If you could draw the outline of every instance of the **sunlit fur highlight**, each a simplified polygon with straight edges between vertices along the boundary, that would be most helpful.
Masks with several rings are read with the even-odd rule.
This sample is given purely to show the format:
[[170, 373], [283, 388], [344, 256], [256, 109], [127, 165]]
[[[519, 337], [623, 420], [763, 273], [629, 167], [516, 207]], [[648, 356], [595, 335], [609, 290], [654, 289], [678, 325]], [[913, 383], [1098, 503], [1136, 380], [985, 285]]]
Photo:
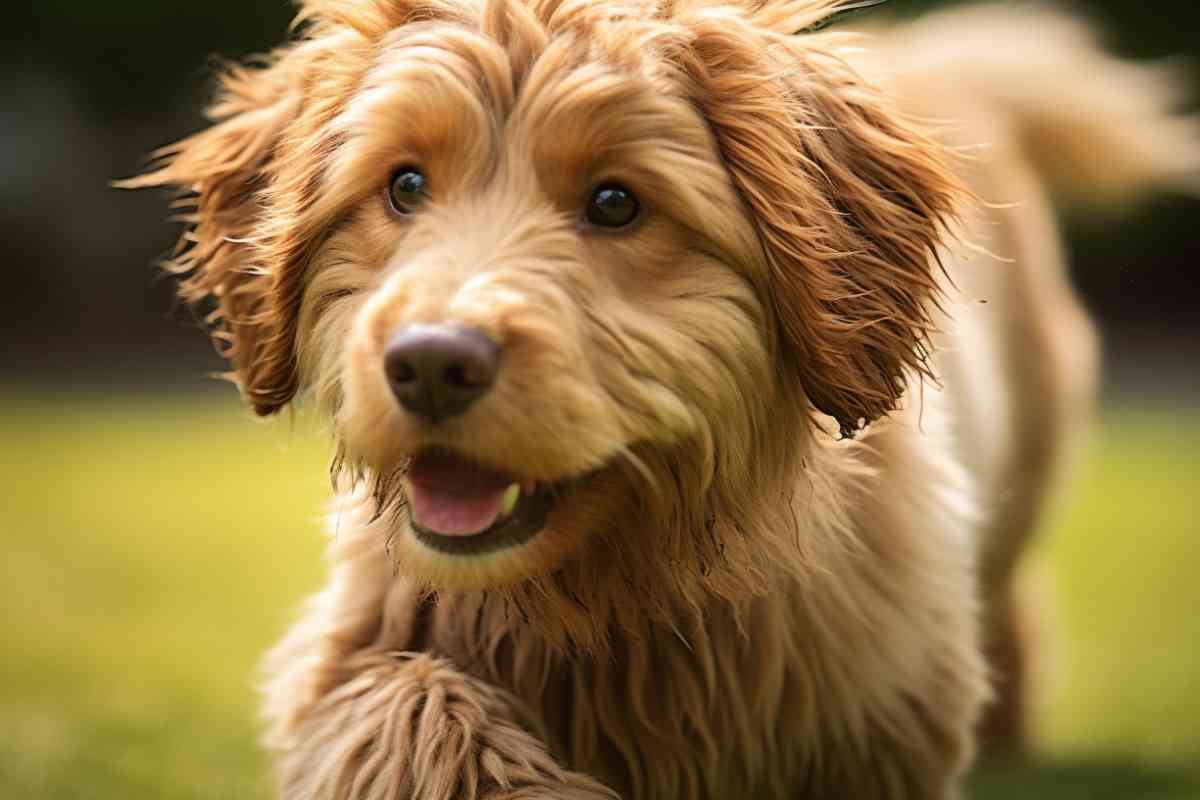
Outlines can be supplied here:
[[[331, 580], [269, 659], [265, 711], [284, 798], [952, 798], [975, 749], [974, 727], [989, 691], [983, 644], [996, 670], [1019, 669], [1021, 646], [1011, 620], [1011, 568], [1087, 411], [1095, 380], [1093, 332], [1065, 280], [1035, 158], [1013, 133], [1033, 120], [1081, 153], [1117, 146], [1099, 132], [1106, 110], [1094, 101], [1055, 118], [1053, 92], [1016, 103], [1010, 87], [1033, 85], [1001, 41], [990, 72], [971, 49], [954, 54], [933, 45], [961, 30], [1003, 30], [1014, 42], [1037, 24], [988, 9], [922, 41], [920, 29], [885, 36], [877, 49], [905, 68], [887, 76], [845, 33], [802, 33], [837, 11], [837, 0], [725, 3], [702, 0], [306, 0], [291, 45], [223, 78], [213, 126], [160, 152], [154, 169], [126, 186], [171, 185], [182, 193], [187, 231], [173, 262], [185, 300], [205, 306], [246, 400], [262, 415], [279, 410], [304, 388], [328, 416], [337, 444]], [[400, 480], [411, 454], [427, 446], [449, 446], [482, 462], [560, 487], [545, 531], [497, 554], [448, 557], [412, 536]], [[430, 429], [400, 411], [380, 367], [387, 338], [408, 323], [448, 321], [480, 328], [504, 348], [500, 380], [467, 414]], [[1194, 128], [1171, 118], [1157, 78], [1098, 54], [1074, 24], [1040, 15], [1055, 76], [1108, 75], [1096, 99], [1153, 93], [1125, 131], [1153, 151], [1115, 189], [1196, 176], [1200, 155]], [[976, 195], [1031, 204], [995, 211], [998, 227], [967, 214], [965, 235], [1016, 259], [962, 258], [941, 247], [968, 191], [951, 166], [951, 146], [993, 143], [996, 160], [967, 169]], [[592, 186], [609, 179], [633, 186], [648, 213], [622, 234], [588, 230], [579, 213]], [[383, 194], [395, 168], [416, 164], [428, 175], [433, 197], [409, 219], [389, 213]], [[909, 115], [964, 116], [958, 132], [935, 143]], [[1024, 708], [1017, 672], [999, 685], [1004, 708]], [[983, 557], [983, 609], [977, 599], [976, 560]], [[1004, 316], [980, 316], [979, 296]], [[1019, 717], [1002, 734], [1019, 741]]]

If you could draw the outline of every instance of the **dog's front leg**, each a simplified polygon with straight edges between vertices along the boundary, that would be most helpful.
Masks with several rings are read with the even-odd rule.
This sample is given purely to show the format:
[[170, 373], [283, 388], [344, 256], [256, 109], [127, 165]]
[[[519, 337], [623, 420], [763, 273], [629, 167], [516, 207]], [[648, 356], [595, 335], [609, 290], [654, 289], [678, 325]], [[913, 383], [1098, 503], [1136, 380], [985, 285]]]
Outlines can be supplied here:
[[503, 691], [462, 673], [448, 662], [425, 654], [363, 654], [352, 656], [352, 677], [329, 691], [308, 710], [282, 745], [279, 761], [282, 797], [288, 800], [510, 800], [612, 800], [617, 795], [591, 779], [558, 766], [542, 743], [518, 724], [515, 704]]

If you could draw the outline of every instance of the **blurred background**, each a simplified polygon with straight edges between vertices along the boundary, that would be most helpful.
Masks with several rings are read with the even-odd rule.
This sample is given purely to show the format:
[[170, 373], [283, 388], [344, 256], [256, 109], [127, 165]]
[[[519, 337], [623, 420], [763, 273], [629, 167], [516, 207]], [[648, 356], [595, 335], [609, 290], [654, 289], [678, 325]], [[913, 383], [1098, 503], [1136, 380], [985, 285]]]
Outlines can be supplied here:
[[[233, 389], [206, 376], [221, 367], [195, 321], [172, 300], [172, 286], [153, 266], [176, 237], [163, 195], [112, 191], [107, 181], [137, 172], [147, 152], [200, 127], [216, 56], [238, 58], [265, 51], [283, 39], [293, 8], [282, 0], [25, 0], [18, 0], [0, 31], [0, 238], [7, 279], [0, 325], [0, 499], [0, 798], [250, 798], [267, 796], [266, 766], [255, 743], [255, 663], [323, 576], [321, 559], [326, 447], [316, 425], [302, 413], [263, 425], [238, 406]], [[1036, 568], [1050, 575], [1056, 634], [1039, 729], [1042, 747], [1033, 763], [985, 767], [973, 782], [974, 797], [1200, 799], [1200, 292], [1200, 201], [1160, 197], [1119, 221], [1066, 220], [1077, 283], [1104, 333], [1107, 364], [1102, 412], [1073, 488], [1042, 537]], [[1200, 64], [1200, 6], [1192, 0], [1078, 0], [1073, 7], [1102, 21], [1117, 52], [1152, 59], [1183, 55]], [[936, 3], [892, 0], [898, 11], [914, 14]]]

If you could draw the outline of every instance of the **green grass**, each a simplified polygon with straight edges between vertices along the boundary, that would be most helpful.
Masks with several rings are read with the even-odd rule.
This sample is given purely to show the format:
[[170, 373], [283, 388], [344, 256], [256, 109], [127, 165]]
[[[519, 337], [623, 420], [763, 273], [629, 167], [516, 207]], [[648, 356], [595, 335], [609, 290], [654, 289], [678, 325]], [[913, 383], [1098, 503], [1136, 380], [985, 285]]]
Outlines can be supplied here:
[[[321, 584], [326, 445], [303, 421], [258, 425], [230, 399], [130, 396], [68, 400], [11, 392], [0, 403], [0, 484], [4, 489], [0, 576], [0, 799], [259, 798], [269, 795], [265, 763], [255, 744], [255, 665], [261, 653], [283, 629], [302, 596]], [[1200, 434], [1200, 412], [1126, 412], [1104, 416], [1077, 481], [1040, 553], [1055, 578], [1058, 612], [1057, 679], [1040, 723], [1046, 754], [1037, 766], [997, 766], [980, 771], [974, 797], [1139, 800], [1200, 799], [1200, 777], [1186, 765], [1200, 763]]]

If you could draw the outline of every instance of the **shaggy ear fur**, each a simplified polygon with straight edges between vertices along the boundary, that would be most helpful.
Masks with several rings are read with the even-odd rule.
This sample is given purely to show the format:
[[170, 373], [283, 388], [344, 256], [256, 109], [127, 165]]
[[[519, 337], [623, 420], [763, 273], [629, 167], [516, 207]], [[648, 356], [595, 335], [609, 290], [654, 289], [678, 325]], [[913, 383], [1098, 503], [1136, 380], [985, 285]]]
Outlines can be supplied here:
[[827, 0], [793, 0], [768, 4], [751, 17], [703, 12], [688, 24], [694, 32], [691, 70], [698, 94], [696, 102], [710, 123], [733, 181], [754, 216], [770, 267], [767, 281], [784, 345], [783, 356], [794, 359], [813, 407], [836, 419], [843, 437], [894, 409], [910, 375], [925, 373], [931, 306], [936, 300], [935, 251], [961, 189], [942, 161], [939, 147], [902, 121], [903, 117], [837, 55], [838, 34], [791, 35], [838, 11], [841, 4]]
[[286, 63], [276, 62], [272, 66], [230, 69], [221, 79], [221, 92], [209, 112], [215, 125], [155, 153], [156, 167], [148, 174], [116, 184], [124, 188], [171, 186], [183, 195], [176, 205], [189, 210], [179, 218], [187, 225], [167, 268], [180, 275], [179, 295], [191, 305], [203, 309], [216, 346], [235, 368], [229, 376], [259, 415], [271, 414], [287, 403], [296, 392], [297, 376], [293, 341], [297, 306], [279, 284], [287, 277], [269, 272], [257, 263], [253, 239], [262, 213], [258, 199], [280, 134], [300, 109], [299, 95], [290, 84]]

